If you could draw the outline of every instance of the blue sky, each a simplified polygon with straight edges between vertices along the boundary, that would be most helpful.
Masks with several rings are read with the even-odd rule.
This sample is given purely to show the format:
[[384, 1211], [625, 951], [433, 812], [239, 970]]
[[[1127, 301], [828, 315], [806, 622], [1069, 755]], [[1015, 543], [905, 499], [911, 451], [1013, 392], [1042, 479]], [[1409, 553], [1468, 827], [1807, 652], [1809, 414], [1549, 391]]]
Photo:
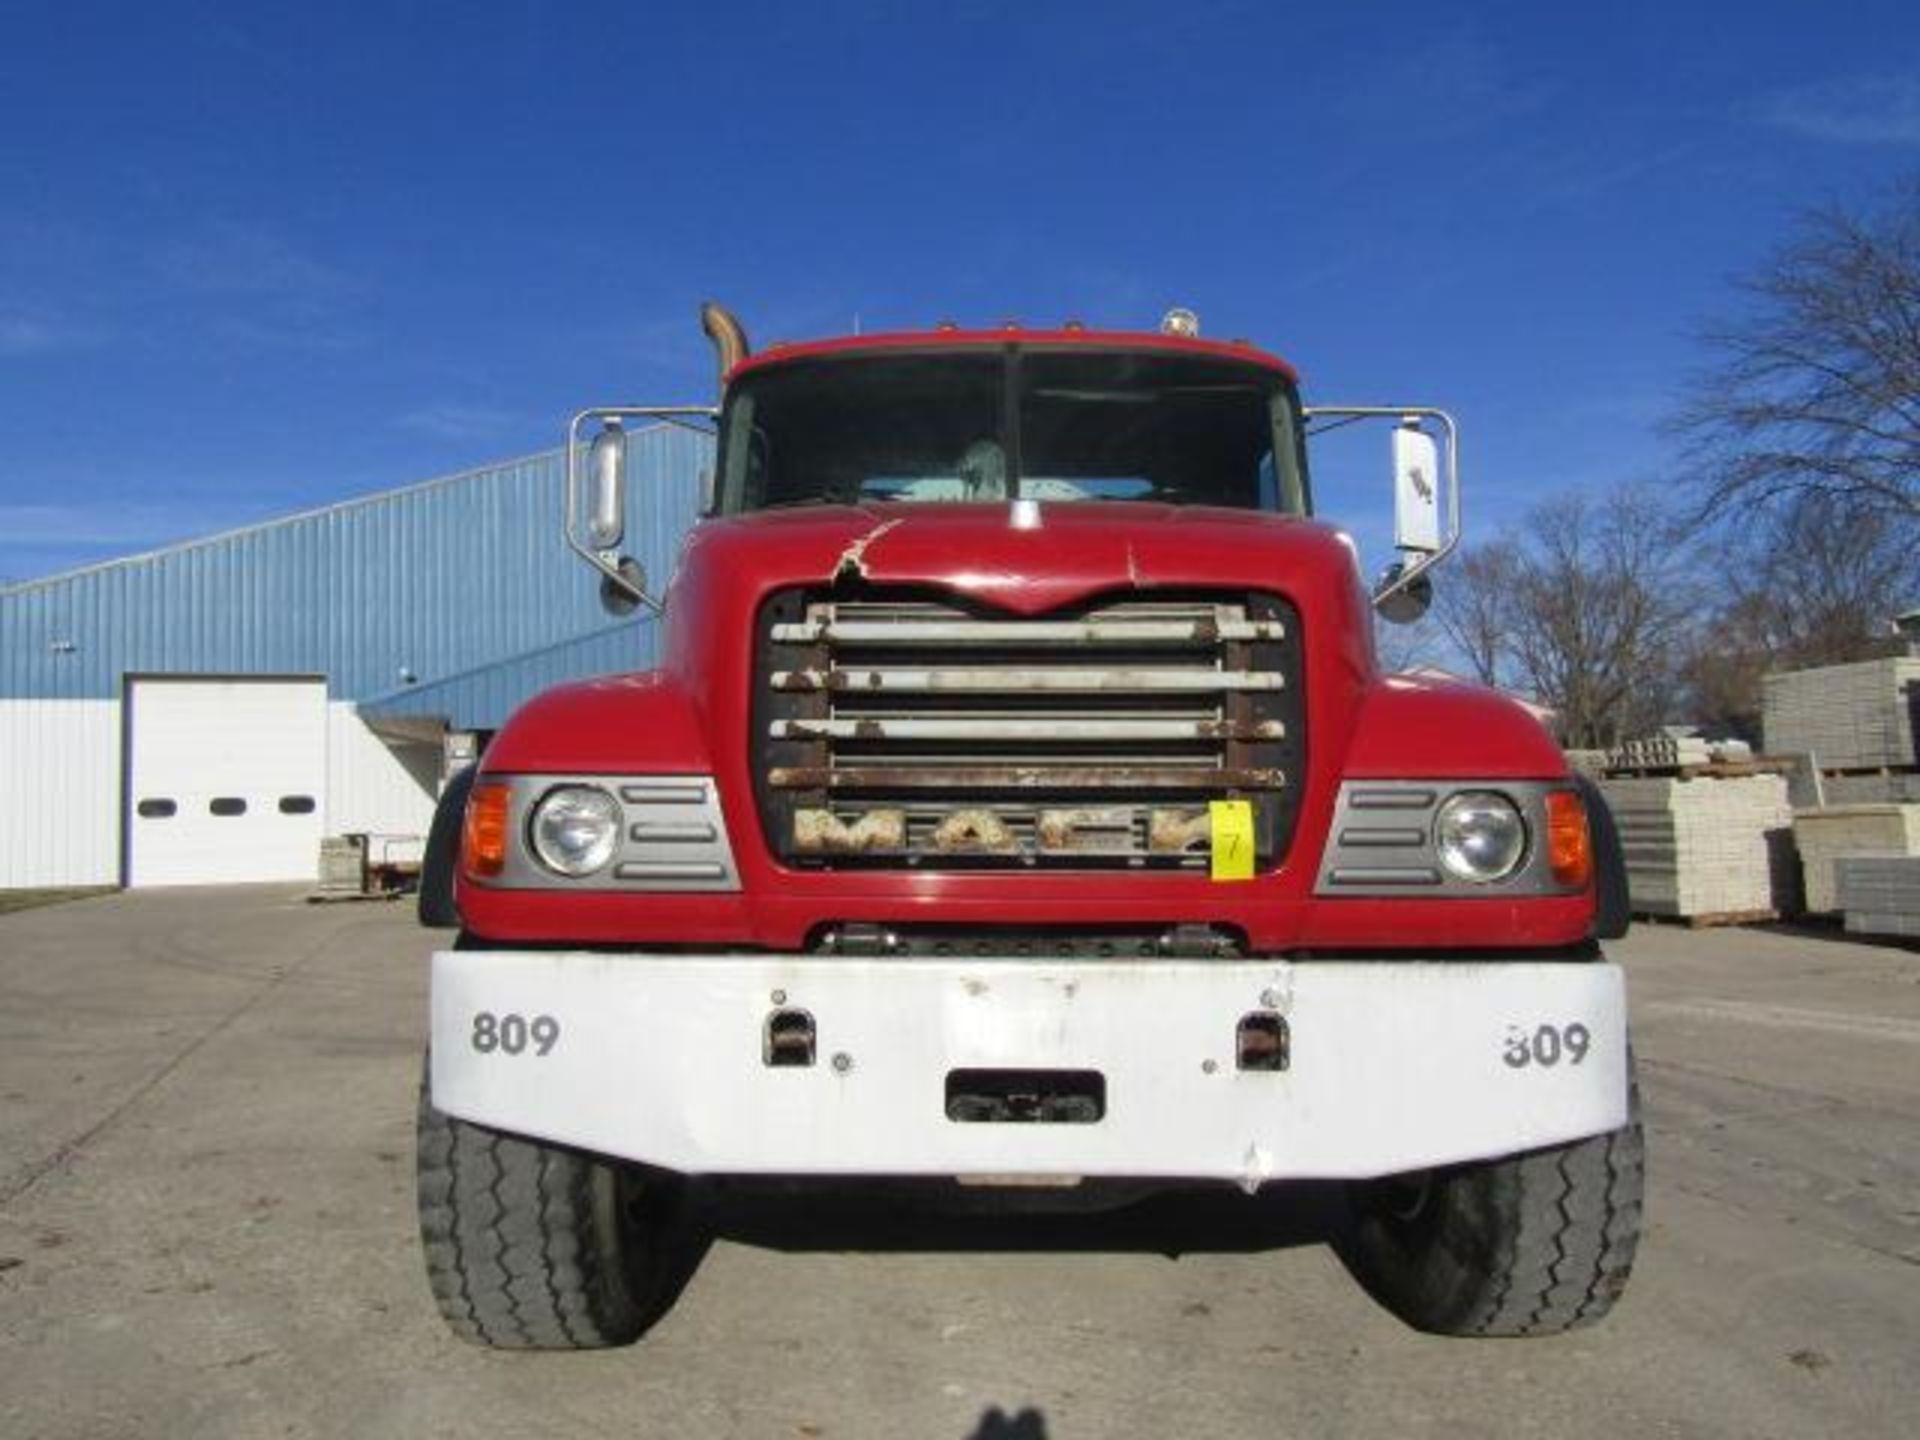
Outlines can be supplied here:
[[[1003, 317], [1149, 327], [1170, 303], [1192, 306], [1213, 335], [1244, 335], [1297, 361], [1313, 398], [1444, 403], [1465, 423], [1471, 522], [1480, 533], [1556, 488], [1661, 478], [1673, 470], [1654, 424], [1699, 359], [1691, 327], [1734, 303], [1725, 281], [1763, 258], [1801, 206], [1867, 203], [1920, 166], [1920, 24], [1909, 4], [1706, 4], [1309, 6], [1274, 3], [611, 6], [510, 4], [31, 5], [0, 3], [0, 577], [19, 579], [554, 445], [567, 412], [589, 400], [705, 401], [711, 364], [694, 309], [709, 294], [735, 306], [756, 340]], [[1383, 439], [1361, 457], [1328, 456], [1324, 506], [1376, 537], [1387, 504]]]

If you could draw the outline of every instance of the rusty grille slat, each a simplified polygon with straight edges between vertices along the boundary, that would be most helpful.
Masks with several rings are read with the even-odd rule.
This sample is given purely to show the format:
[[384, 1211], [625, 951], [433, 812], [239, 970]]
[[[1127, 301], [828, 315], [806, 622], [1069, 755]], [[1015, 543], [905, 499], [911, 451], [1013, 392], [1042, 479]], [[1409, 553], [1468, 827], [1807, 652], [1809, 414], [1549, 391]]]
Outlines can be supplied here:
[[833, 668], [774, 672], [772, 679], [774, 689], [839, 693], [895, 692], [953, 694], [1223, 693], [1247, 690], [1279, 690], [1285, 681], [1278, 673], [1224, 670], [1072, 667], [911, 669], [837, 665]]
[[953, 765], [946, 766], [780, 767], [770, 772], [769, 782], [778, 788], [885, 791], [936, 788], [959, 788], [1005, 790], [1140, 790], [1167, 791], [1279, 789], [1286, 781], [1279, 770], [1234, 769], [1203, 765], [1120, 766], [1047, 764], [1024, 766]]
[[863, 645], [894, 648], [939, 646], [1001, 648], [1012, 646], [1154, 646], [1209, 645], [1221, 641], [1284, 639], [1284, 627], [1278, 622], [1258, 622], [1235, 617], [1230, 607], [1217, 607], [1212, 613], [1192, 618], [1093, 618], [1075, 621], [881, 620], [815, 616], [802, 623], [775, 625], [772, 638], [779, 643]]
[[865, 715], [815, 721], [775, 721], [772, 733], [781, 738], [808, 740], [987, 740], [1043, 742], [1162, 740], [1277, 739], [1285, 734], [1281, 721], [1235, 722], [1210, 719], [1058, 718], [1029, 715], [1017, 716], [923, 718], [910, 715], [882, 718]]

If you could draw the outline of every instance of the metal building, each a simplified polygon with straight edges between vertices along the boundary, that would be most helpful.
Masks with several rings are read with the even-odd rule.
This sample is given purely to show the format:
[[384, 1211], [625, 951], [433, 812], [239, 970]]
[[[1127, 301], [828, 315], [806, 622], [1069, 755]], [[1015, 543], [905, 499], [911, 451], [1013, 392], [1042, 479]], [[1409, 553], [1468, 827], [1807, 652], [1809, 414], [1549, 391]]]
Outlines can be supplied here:
[[[555, 451], [0, 590], [0, 888], [313, 879], [322, 837], [344, 834], [424, 835], [441, 779], [446, 735], [495, 729], [515, 705], [552, 682], [650, 665], [656, 640], [650, 619], [613, 620], [600, 606], [593, 575], [567, 551], [562, 532], [563, 453]], [[682, 428], [637, 430], [630, 439], [631, 552], [662, 580], [697, 513], [711, 442]]]

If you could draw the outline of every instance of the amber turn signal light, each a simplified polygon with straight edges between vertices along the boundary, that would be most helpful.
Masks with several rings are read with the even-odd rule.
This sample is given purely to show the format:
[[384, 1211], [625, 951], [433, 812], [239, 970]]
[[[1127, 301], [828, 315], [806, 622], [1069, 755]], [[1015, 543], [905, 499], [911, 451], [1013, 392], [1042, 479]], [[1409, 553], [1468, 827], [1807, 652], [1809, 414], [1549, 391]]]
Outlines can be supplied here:
[[1593, 855], [1585, 804], [1579, 792], [1571, 790], [1557, 790], [1546, 793], [1548, 858], [1552, 877], [1557, 885], [1570, 890], [1586, 889], [1593, 874]]
[[504, 868], [508, 849], [510, 789], [505, 783], [482, 782], [474, 785], [469, 797], [465, 813], [462, 850], [463, 868], [468, 875], [481, 878], [497, 877]]

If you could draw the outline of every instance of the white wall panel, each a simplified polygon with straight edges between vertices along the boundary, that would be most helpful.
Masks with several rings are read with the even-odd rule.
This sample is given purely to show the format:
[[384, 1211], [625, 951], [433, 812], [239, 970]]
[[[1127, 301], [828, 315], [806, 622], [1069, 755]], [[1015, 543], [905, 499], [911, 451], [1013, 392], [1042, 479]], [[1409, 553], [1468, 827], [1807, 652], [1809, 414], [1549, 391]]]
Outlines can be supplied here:
[[364, 831], [372, 834], [426, 836], [436, 802], [440, 762], [440, 747], [427, 744], [390, 744], [369, 728], [351, 703], [335, 702], [328, 706], [328, 785], [325, 832], [331, 836]]
[[0, 700], [0, 888], [114, 885], [120, 880], [121, 705], [118, 700]]

